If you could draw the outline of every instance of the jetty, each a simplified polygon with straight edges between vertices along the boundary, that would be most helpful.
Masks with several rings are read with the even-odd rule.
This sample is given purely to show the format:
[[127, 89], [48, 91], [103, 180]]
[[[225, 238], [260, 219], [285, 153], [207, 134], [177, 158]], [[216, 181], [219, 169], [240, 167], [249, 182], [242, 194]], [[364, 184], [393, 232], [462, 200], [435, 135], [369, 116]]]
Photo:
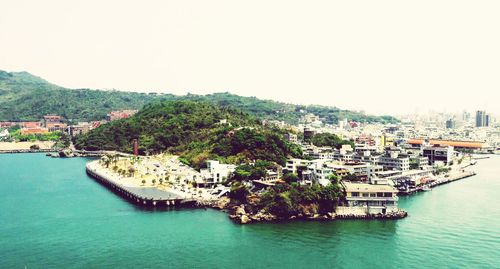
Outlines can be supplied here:
[[400, 195], [409, 195], [422, 191], [426, 191], [426, 188], [432, 188], [445, 184], [449, 183], [466, 178], [471, 177], [476, 175], [476, 173], [472, 171], [462, 171], [462, 172], [445, 176], [427, 184], [421, 185], [414, 188], [411, 188], [405, 191], [401, 191], [397, 194]]
[[117, 194], [137, 205], [148, 207], [167, 207], [190, 206], [196, 204], [196, 200], [177, 193], [158, 189], [154, 187], [128, 186], [121, 184], [118, 178], [107, 172], [99, 166], [98, 161], [93, 161], [86, 164], [86, 173], [97, 181], [110, 189]]

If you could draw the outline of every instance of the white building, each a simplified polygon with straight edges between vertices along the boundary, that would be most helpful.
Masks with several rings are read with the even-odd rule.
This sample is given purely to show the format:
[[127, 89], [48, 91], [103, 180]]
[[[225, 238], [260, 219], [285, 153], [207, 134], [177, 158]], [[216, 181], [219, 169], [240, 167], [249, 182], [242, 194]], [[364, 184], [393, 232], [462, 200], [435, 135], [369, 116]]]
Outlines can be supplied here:
[[382, 155], [379, 160], [379, 165], [383, 166], [385, 170], [393, 170], [408, 171], [410, 168], [410, 159], [408, 154], [402, 153], [398, 150], [394, 149], [386, 150], [386, 154]]
[[205, 179], [206, 183], [213, 184], [221, 183], [225, 181], [235, 170], [236, 169], [236, 165], [226, 164], [222, 164], [218, 161], [212, 160], [206, 161], [207, 165], [207, 169], [201, 169], [200, 172]]
[[8, 136], [10, 135], [8, 130], [6, 129], [0, 132], [0, 139], [6, 138], [10, 137]]
[[367, 214], [385, 214], [399, 211], [397, 203], [399, 199], [397, 195], [398, 191], [394, 187], [387, 185], [375, 185], [362, 183], [342, 182], [346, 193], [346, 207], [356, 208]]
[[305, 167], [309, 166], [312, 162], [312, 161], [300, 159], [290, 159], [288, 160], [287, 160], [285, 169], [286, 171], [294, 174], [298, 174], [298, 168], [301, 167]]

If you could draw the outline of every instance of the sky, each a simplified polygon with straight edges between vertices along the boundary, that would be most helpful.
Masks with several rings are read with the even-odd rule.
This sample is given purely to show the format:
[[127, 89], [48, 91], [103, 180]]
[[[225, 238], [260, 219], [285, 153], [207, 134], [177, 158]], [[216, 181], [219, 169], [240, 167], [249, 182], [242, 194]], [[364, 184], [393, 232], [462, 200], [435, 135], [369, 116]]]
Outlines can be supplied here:
[[227, 91], [237, 94], [301, 104], [319, 104], [364, 111], [373, 114], [403, 114], [433, 110], [446, 112], [483, 109], [500, 114], [500, 22], [500, 1], [427, 0], [413, 1], [385, 1], [361, 0], [357, 1], [231, 0], [134, 1], [92, 0], [79, 1], [67, 0], [26, 1], [22, 0], [0, 0], [0, 69], [8, 71], [27, 71], [58, 85], [73, 88], [113, 89], [180, 94], [191, 93], [202, 94]]

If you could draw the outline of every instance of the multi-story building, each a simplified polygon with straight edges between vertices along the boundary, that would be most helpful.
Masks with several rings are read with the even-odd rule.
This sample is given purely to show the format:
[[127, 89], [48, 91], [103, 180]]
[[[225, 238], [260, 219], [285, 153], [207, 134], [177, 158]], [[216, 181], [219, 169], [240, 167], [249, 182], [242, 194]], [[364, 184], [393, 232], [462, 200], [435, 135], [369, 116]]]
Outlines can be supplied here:
[[399, 199], [397, 195], [398, 191], [393, 187], [389, 185], [375, 185], [363, 183], [355, 183], [345, 181], [341, 182], [345, 190], [346, 195], [344, 203], [344, 206], [359, 208], [367, 214], [385, 214], [399, 211], [398, 206], [398, 201]]
[[71, 136], [75, 136], [85, 134], [89, 132], [89, 131], [93, 129], [93, 124], [88, 122], [81, 122], [76, 125], [73, 125], [68, 127], [69, 133]]
[[45, 115], [43, 119], [43, 126], [50, 132], [55, 132], [57, 131], [62, 132], [66, 132], [67, 130], [67, 124], [63, 123], [62, 121], [62, 117], [57, 115]]
[[487, 127], [489, 126], [490, 116], [485, 113], [487, 112], [478, 110], [477, 112], [476, 110], [476, 127]]
[[400, 149], [396, 148], [388, 148], [385, 154], [380, 157], [379, 162], [378, 164], [384, 167], [384, 170], [395, 170], [406, 171], [410, 169], [410, 159], [408, 154], [404, 153], [402, 153]]
[[456, 123], [454, 119], [448, 119], [446, 122], [446, 128], [448, 129], [452, 129], [456, 128]]
[[307, 168], [311, 163], [312, 165], [312, 161], [308, 160], [300, 159], [289, 159], [288, 161], [287, 159], [286, 165], [284, 171], [284, 173], [292, 173], [298, 175], [299, 175], [299, 170], [307, 170]]
[[452, 146], [445, 147], [437, 146], [431, 146], [423, 149], [423, 156], [428, 158], [428, 163], [429, 165], [433, 165], [437, 162], [441, 162], [445, 165], [447, 165], [451, 163], [453, 158], [453, 153], [454, 151]]
[[205, 178], [205, 182], [208, 184], [215, 184], [224, 182], [235, 170], [236, 169], [236, 165], [224, 164], [222, 164], [218, 161], [212, 160], [206, 161], [207, 167], [206, 169], [200, 169], [201, 176]]

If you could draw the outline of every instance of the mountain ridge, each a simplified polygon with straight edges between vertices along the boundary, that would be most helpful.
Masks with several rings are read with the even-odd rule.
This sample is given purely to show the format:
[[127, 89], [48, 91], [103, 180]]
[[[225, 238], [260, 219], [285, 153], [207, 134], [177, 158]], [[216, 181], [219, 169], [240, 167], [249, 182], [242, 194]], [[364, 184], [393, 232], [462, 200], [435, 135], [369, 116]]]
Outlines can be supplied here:
[[209, 102], [221, 106], [231, 107], [249, 113], [262, 119], [278, 120], [296, 124], [305, 113], [313, 113], [319, 116], [326, 123], [334, 124], [343, 119], [365, 122], [375, 122], [394, 123], [399, 121], [390, 116], [373, 116], [354, 111], [344, 110], [333, 106], [315, 105], [300, 105], [265, 99], [260, 99], [256, 97], [246, 97], [224, 92], [215, 93], [204, 95], [189, 94], [183, 95], [177, 95], [166, 93], [142, 93], [130, 91], [87, 89], [69, 89], [49, 82], [28, 72], [8, 72], [0, 70], [0, 121], [24, 121], [39, 120], [44, 114], [58, 114], [72, 122], [98, 120], [103, 119], [109, 111], [123, 109], [140, 109], [149, 103], [165, 101], [185, 100]]

